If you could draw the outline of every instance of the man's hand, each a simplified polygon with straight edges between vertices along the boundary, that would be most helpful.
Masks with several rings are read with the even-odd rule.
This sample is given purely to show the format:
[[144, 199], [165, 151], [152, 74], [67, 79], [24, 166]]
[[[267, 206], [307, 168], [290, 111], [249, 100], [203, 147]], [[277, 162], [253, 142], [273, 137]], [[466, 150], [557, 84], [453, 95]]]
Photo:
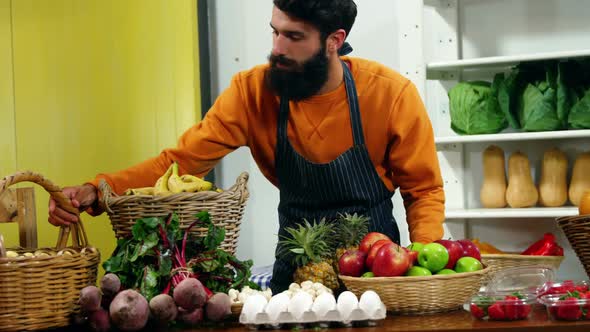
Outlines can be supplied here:
[[[80, 211], [83, 211], [94, 204], [98, 200], [97, 189], [92, 185], [87, 184], [80, 186], [66, 187], [62, 190], [65, 196], [70, 199], [72, 205]], [[55, 226], [68, 226], [72, 223], [77, 223], [80, 219], [79, 214], [73, 214], [63, 209], [50, 197], [49, 202], [49, 213], [48, 222]]]

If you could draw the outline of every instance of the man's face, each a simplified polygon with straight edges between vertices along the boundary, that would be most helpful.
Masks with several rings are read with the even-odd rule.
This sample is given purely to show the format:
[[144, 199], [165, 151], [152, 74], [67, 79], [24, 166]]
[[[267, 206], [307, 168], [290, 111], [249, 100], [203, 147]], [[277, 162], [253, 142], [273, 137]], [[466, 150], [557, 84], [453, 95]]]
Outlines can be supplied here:
[[266, 74], [266, 82], [269, 88], [276, 94], [292, 100], [300, 100], [305, 99], [317, 93], [327, 80], [328, 74], [328, 61], [324, 43], [320, 39], [320, 32], [314, 27], [303, 21], [292, 18], [274, 6], [271, 22], [271, 27], [273, 31], [273, 48], [269, 57], [270, 67]]

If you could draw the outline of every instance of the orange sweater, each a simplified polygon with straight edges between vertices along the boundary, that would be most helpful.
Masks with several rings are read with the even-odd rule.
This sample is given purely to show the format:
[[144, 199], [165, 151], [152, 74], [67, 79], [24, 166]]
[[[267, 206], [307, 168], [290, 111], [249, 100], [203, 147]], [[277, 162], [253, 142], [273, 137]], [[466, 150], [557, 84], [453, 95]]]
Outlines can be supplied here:
[[[343, 57], [349, 64], [356, 84], [366, 144], [372, 161], [383, 182], [391, 190], [399, 188], [404, 199], [411, 241], [430, 242], [441, 238], [443, 234], [442, 223], [444, 219], [444, 194], [431, 123], [416, 88], [410, 81], [394, 71], [374, 62], [357, 58]], [[116, 193], [122, 193], [128, 188], [152, 186], [174, 160], [178, 162], [181, 174], [188, 173], [202, 177], [211, 170], [221, 158], [241, 146], [248, 146], [260, 170], [273, 184], [277, 184], [274, 156], [277, 136], [277, 122], [279, 99], [264, 88], [265, 64], [237, 74], [232, 80], [230, 87], [221, 94], [203, 120], [185, 132], [181, 137], [176, 148], [164, 150], [156, 157], [124, 170], [110, 174], [99, 174], [91, 183], [96, 186], [100, 178], [106, 179]], [[345, 87], [342, 83], [336, 90], [298, 102], [291, 102], [288, 126], [288, 137], [295, 149], [308, 160], [319, 163], [325, 163], [333, 160], [352, 146], [353, 140]]]

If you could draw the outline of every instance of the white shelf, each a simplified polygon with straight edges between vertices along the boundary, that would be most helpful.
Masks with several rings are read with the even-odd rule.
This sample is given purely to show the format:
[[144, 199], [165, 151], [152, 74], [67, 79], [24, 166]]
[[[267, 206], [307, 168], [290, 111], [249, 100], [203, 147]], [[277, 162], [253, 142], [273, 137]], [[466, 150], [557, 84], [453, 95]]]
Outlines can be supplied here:
[[555, 59], [581, 57], [590, 57], [590, 49], [586, 49], [584, 50], [566, 51], [556, 52], [538, 53], [518, 55], [508, 56], [499, 56], [478, 58], [427, 63], [427, 71], [447, 71], [471, 68], [494, 67], [509, 67], [524, 61], [546, 60]]
[[566, 130], [558, 131], [536, 132], [501, 133], [496, 134], [474, 135], [451, 136], [435, 137], [435, 143], [438, 144], [461, 143], [493, 142], [506, 141], [516, 141], [539, 140], [569, 139], [572, 138], [583, 138], [590, 137], [590, 129], [585, 129], [583, 130]]
[[447, 210], [445, 214], [446, 219], [465, 219], [488, 218], [553, 218], [565, 216], [572, 216], [578, 214], [578, 207], [567, 206], [569, 207], [547, 208], [511, 208], [489, 209], [455, 209]]

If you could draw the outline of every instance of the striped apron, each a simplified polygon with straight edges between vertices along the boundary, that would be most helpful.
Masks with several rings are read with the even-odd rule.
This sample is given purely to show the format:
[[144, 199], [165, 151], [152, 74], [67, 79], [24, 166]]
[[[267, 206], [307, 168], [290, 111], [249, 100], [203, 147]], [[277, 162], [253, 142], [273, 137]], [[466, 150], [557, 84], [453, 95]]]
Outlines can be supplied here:
[[[277, 133], [277, 147], [275, 151], [276, 166], [280, 193], [280, 201], [278, 209], [279, 219], [279, 240], [287, 234], [284, 228], [296, 226], [304, 218], [310, 221], [322, 219], [331, 220], [337, 219], [339, 213], [360, 213], [370, 217], [369, 230], [384, 233], [398, 244], [400, 236], [393, 214], [392, 193], [384, 184], [375, 169], [365, 144], [355, 84], [348, 66], [342, 61], [353, 136], [353, 146], [330, 163], [320, 164], [309, 161], [296, 152], [288, 140], [287, 129], [289, 110], [289, 101], [281, 97]], [[293, 278], [295, 266], [277, 256], [281, 245], [277, 245], [273, 274], [270, 286], [274, 295], [287, 289]]]

